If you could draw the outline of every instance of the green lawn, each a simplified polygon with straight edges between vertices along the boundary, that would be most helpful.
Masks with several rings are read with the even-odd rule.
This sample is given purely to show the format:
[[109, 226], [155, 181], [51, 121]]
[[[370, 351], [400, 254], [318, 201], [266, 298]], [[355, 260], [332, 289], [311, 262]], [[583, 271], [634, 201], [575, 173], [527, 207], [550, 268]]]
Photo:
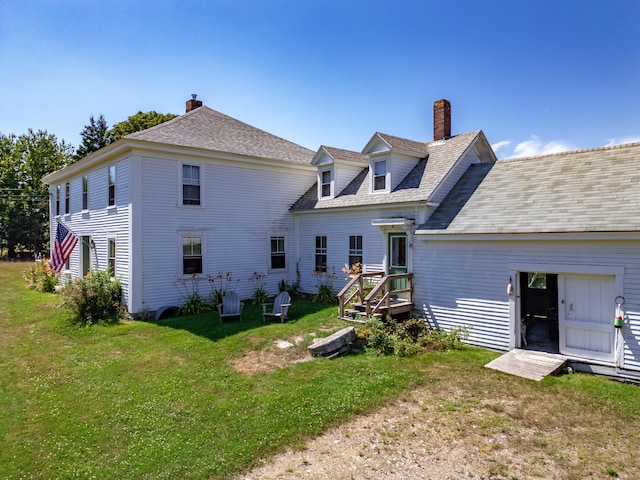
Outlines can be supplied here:
[[[630, 439], [632, 452], [623, 447], [619, 459], [607, 457], [608, 449], [589, 453], [600, 472], [610, 471], [625, 472], [622, 462], [640, 446], [637, 417], [640, 413], [640, 391], [635, 387], [585, 375], [564, 376], [537, 383], [499, 374], [482, 367], [497, 354], [473, 348], [413, 358], [379, 357], [368, 354], [346, 356], [335, 360], [295, 361], [302, 357], [313, 335], [325, 336], [345, 325], [335, 318], [337, 306], [325, 307], [296, 299], [290, 309], [290, 322], [262, 324], [259, 309], [248, 305], [244, 322], [230, 322], [220, 325], [214, 313], [149, 322], [139, 321], [108, 327], [71, 327], [57, 306], [57, 296], [25, 290], [21, 275], [27, 264], [0, 263], [0, 434], [0, 471], [3, 478], [98, 478], [102, 479], [145, 478], [231, 478], [288, 447], [302, 447], [304, 440], [360, 413], [371, 411], [417, 385], [433, 385], [435, 395], [463, 388], [467, 397], [479, 399], [488, 392], [531, 397], [532, 407], [545, 400], [550, 416], [565, 412], [569, 419], [548, 426], [550, 436], [559, 428], [579, 428], [580, 422], [606, 411], [607, 422], [599, 422], [584, 448], [596, 449], [601, 435]], [[285, 351], [273, 346], [277, 339], [299, 344]], [[567, 461], [569, 472], [581, 472], [586, 466]], [[453, 403], [453, 415], [462, 416], [466, 407]]]

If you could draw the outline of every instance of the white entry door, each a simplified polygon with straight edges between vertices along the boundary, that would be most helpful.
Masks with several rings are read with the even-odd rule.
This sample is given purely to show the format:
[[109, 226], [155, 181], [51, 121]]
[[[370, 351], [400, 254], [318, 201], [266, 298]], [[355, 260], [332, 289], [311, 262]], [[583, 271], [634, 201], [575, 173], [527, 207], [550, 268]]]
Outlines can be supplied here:
[[559, 347], [560, 353], [587, 359], [614, 362], [614, 339], [615, 329], [613, 322], [615, 311], [614, 276], [559, 275], [558, 280], [559, 312]]

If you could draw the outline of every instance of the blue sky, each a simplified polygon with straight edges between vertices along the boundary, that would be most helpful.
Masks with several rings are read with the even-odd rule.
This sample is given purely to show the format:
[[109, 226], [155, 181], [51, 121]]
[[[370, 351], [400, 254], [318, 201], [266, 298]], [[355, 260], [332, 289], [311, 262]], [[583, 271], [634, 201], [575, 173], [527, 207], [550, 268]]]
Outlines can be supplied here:
[[0, 133], [22, 134], [30, 128], [46, 130], [77, 147], [79, 134], [91, 115], [103, 114], [110, 126], [141, 110], [183, 114], [186, 100], [195, 92], [207, 106], [316, 151], [321, 144], [360, 151], [376, 131], [420, 141], [433, 139], [432, 102], [444, 97], [452, 102], [452, 133], [482, 129], [501, 159], [640, 140], [640, 2], [636, 0], [470, 0], [466, 1], [232, 0], [190, 1], [0, 0]]

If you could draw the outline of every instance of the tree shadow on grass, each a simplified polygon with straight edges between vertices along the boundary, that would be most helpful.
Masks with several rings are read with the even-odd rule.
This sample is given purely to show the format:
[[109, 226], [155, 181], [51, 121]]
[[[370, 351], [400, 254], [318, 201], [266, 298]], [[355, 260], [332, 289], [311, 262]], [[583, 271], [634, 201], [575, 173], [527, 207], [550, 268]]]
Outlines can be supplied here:
[[[188, 331], [193, 334], [215, 341], [249, 330], [256, 329], [279, 323], [274, 321], [262, 321], [262, 306], [245, 305], [241, 322], [239, 318], [221, 322], [217, 311], [209, 311], [198, 314], [169, 317], [156, 320], [152, 318], [145, 321], [159, 326]], [[294, 299], [289, 309], [289, 319], [283, 324], [297, 324], [303, 317], [325, 309], [329, 305], [310, 302], [305, 299]]]

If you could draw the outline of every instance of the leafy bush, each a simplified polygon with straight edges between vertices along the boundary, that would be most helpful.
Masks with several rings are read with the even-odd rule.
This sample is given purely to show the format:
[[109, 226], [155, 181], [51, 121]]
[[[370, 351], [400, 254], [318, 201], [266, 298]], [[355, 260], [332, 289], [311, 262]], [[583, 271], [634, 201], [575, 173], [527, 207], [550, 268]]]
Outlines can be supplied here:
[[62, 291], [61, 305], [72, 313], [72, 320], [76, 323], [88, 325], [99, 323], [115, 323], [122, 317], [126, 316], [126, 310], [121, 302], [122, 287], [119, 280], [111, 277], [109, 271], [92, 271], [83, 278], [74, 280], [67, 285]]
[[58, 283], [58, 275], [50, 267], [49, 261], [45, 259], [35, 263], [23, 273], [23, 277], [25, 280], [27, 288], [36, 290], [42, 292], [47, 292], [51, 293], [55, 291], [55, 287]]
[[381, 355], [388, 355], [395, 354], [401, 356], [410, 356], [431, 351], [451, 350], [461, 348], [464, 340], [468, 337], [468, 327], [457, 328], [447, 331], [431, 327], [422, 320], [418, 319], [412, 319], [399, 323], [389, 319], [385, 322], [379, 319], [375, 318], [370, 320], [362, 331], [362, 336], [366, 337], [367, 347]]

